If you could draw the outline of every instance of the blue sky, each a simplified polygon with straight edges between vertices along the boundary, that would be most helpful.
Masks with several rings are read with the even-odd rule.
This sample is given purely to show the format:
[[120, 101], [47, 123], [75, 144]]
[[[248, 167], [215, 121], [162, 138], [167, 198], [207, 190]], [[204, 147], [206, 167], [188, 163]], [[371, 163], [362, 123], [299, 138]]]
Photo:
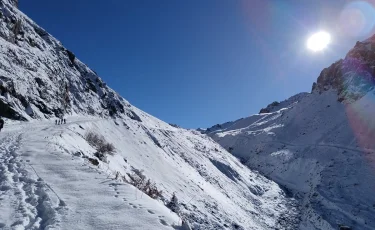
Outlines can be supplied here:
[[[107, 83], [135, 106], [167, 122], [175, 123], [188, 128], [206, 127], [254, 114], [273, 101], [283, 100], [299, 92], [311, 90], [312, 84], [319, 75], [321, 70], [345, 55], [348, 50], [354, 46], [355, 42], [369, 36], [372, 32], [373, 21], [367, 16], [368, 6], [352, 6], [353, 1], [306, 0], [187, 0], [131, 0], [66, 0], [62, 1], [40, 0], [36, 1], [20, 0], [20, 9], [57, 38], [80, 59], [97, 72]], [[332, 33], [332, 43], [325, 52], [314, 53], [306, 49], [306, 41], [309, 35], [322, 29]], [[358, 19], [349, 13], [352, 8], [359, 8], [364, 14]], [[350, 15], [351, 21], [347, 20]]]

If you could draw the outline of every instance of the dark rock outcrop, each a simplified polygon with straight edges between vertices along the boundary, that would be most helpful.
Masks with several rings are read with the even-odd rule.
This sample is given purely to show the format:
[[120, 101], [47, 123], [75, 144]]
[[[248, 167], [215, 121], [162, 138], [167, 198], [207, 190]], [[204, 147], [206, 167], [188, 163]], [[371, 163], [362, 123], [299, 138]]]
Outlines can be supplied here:
[[276, 107], [280, 105], [280, 102], [275, 101], [273, 102], [266, 107], [267, 108], [262, 108], [259, 113], [260, 114], [265, 113], [269, 113]]
[[68, 55], [68, 57], [72, 64], [74, 64], [75, 58], [75, 54], [72, 52], [68, 50], [66, 50], [66, 51]]
[[259, 113], [259, 114], [266, 113], [270, 113], [270, 110], [267, 108], [262, 108]]
[[9, 104], [5, 103], [4, 102], [0, 100], [0, 116], [15, 120], [26, 120], [16, 112]]
[[312, 92], [322, 93], [323, 92], [331, 89], [337, 91], [338, 97], [338, 101], [349, 103], [359, 99], [374, 88], [375, 78], [375, 41], [374, 36], [362, 42], [357, 42], [354, 48], [348, 52], [345, 58], [334, 63], [329, 67], [323, 70], [318, 78], [316, 83], [313, 84], [312, 88]]

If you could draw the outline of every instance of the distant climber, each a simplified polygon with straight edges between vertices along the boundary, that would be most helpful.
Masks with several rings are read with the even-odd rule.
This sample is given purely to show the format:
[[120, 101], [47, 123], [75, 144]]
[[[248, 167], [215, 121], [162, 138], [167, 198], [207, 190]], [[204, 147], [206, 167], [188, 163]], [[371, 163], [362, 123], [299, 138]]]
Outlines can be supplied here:
[[60, 125], [60, 120], [58, 120], [58, 125]]
[[1, 117], [0, 119], [0, 131], [1, 131], [4, 125], [4, 121]]
[[55, 124], [56, 126], [58, 121], [56, 120], [55, 120]]
[[64, 120], [64, 124], [66, 124], [66, 119], [64, 117], [63, 122]]

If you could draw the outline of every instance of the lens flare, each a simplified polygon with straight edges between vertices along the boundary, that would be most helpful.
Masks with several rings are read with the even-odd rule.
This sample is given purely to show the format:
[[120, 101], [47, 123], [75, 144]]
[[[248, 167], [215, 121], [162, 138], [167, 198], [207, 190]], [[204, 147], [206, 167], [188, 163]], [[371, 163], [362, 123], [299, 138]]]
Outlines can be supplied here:
[[355, 1], [347, 4], [341, 13], [339, 20], [340, 20], [340, 26], [343, 33], [352, 37], [367, 36], [372, 33], [375, 23], [375, 9], [371, 3], [364, 1]]

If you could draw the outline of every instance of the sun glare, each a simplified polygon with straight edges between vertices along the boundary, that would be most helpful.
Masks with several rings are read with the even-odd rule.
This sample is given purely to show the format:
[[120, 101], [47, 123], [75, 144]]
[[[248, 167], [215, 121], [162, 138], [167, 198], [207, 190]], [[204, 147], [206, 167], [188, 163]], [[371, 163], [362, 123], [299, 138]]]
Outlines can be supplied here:
[[318, 32], [314, 34], [308, 39], [307, 44], [308, 49], [309, 49], [315, 52], [324, 50], [327, 47], [331, 40], [331, 37], [329, 33], [325, 32], [321, 31], [323, 32]]

